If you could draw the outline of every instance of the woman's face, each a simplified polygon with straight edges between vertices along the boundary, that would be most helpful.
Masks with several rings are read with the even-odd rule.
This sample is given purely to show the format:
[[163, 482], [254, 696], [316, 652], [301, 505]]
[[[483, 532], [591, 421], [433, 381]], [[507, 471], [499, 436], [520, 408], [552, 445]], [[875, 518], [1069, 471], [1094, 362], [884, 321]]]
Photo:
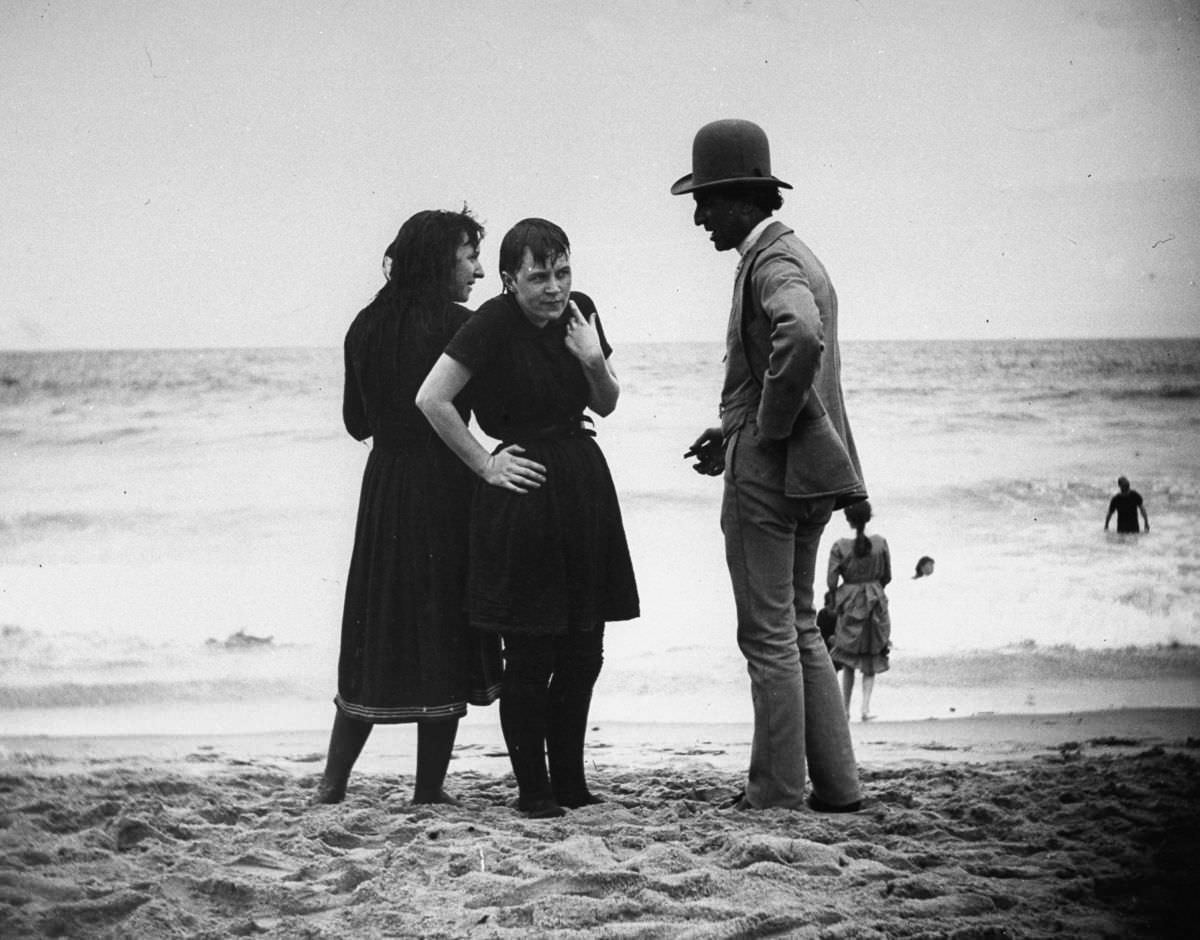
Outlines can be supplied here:
[[452, 270], [450, 291], [451, 299], [457, 302], [464, 302], [468, 300], [473, 285], [476, 280], [484, 277], [484, 270], [479, 261], [479, 246], [471, 244], [466, 234], [462, 232], [460, 244], [456, 251], [454, 266]]
[[532, 324], [540, 328], [560, 318], [567, 306], [571, 285], [571, 272], [569, 254], [562, 254], [544, 263], [535, 262], [530, 249], [526, 248], [519, 268], [514, 275], [504, 274], [505, 284], [514, 295], [522, 311]]

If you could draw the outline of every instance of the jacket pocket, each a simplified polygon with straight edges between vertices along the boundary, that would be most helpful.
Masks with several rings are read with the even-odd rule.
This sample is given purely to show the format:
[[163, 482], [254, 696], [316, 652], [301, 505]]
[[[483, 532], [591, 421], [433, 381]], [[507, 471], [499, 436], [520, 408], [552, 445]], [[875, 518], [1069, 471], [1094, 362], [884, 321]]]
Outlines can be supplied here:
[[809, 418], [801, 417], [788, 440], [785, 479], [785, 494], [790, 497], [809, 498], [824, 496], [839, 497], [837, 508], [867, 497], [865, 488], [845, 446], [823, 408], [819, 417]]

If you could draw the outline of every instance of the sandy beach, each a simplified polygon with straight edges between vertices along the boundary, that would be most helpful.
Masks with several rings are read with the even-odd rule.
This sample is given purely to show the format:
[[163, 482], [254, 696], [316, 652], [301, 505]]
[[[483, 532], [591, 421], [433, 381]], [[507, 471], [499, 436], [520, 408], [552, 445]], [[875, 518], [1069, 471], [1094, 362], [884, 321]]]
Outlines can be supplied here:
[[311, 808], [307, 799], [320, 771], [325, 741], [319, 734], [0, 738], [0, 936], [105, 938], [664, 937], [980, 938], [1190, 936], [1198, 910], [1195, 887], [1200, 881], [1200, 710], [1131, 709], [1058, 715], [987, 715], [938, 721], [853, 724], [867, 803], [858, 814], [835, 816], [786, 811], [740, 812], [726, 808], [739, 789], [751, 731], [747, 725], [601, 725], [590, 736], [592, 786], [608, 800], [552, 821], [526, 821], [512, 808], [515, 790], [495, 723], [465, 721], [447, 785], [460, 807], [412, 806], [412, 729], [376, 729], [341, 806]]

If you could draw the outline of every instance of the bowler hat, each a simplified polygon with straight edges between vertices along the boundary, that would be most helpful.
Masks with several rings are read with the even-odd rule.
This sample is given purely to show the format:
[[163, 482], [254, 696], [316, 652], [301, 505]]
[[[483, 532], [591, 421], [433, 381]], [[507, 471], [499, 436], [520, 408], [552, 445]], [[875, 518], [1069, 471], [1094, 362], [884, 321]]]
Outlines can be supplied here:
[[749, 121], [738, 119], [723, 119], [706, 124], [696, 134], [693, 145], [693, 171], [680, 179], [671, 187], [671, 193], [678, 195], [722, 185], [741, 184], [762, 184], [791, 189], [791, 185], [771, 175], [768, 138], [761, 127]]

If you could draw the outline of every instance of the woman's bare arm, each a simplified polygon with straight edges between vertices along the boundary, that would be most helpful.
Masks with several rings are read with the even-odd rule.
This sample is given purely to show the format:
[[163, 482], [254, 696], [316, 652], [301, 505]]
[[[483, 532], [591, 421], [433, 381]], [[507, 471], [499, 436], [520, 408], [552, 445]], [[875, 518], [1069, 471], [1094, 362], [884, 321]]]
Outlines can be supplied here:
[[489, 484], [520, 493], [535, 489], [545, 481], [545, 466], [520, 455], [525, 451], [518, 445], [510, 445], [491, 455], [474, 436], [454, 405], [454, 401], [471, 379], [471, 370], [444, 353], [439, 358], [418, 390], [416, 404], [439, 436], [464, 464]]

